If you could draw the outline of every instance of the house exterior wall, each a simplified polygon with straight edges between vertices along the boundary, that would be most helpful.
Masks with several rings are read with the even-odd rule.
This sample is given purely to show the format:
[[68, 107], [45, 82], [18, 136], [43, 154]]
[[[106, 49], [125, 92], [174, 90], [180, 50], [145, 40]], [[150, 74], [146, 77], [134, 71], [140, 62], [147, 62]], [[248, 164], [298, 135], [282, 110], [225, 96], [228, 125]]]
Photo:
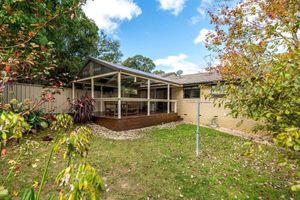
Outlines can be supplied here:
[[[257, 122], [253, 120], [247, 119], [243, 119], [243, 123], [239, 126], [237, 126], [242, 119], [241, 117], [237, 119], [232, 117], [228, 115], [229, 110], [222, 107], [215, 107], [212, 101], [205, 99], [204, 95], [211, 92], [211, 88], [205, 88], [207, 89], [202, 89], [201, 93], [201, 101], [206, 103], [200, 103], [200, 124], [210, 126], [213, 118], [217, 118], [217, 123], [220, 127], [230, 129], [246, 132], [251, 132], [252, 129]], [[191, 99], [187, 99], [183, 98], [183, 88], [173, 88], [173, 94], [172, 92], [173, 98], [178, 100], [177, 106], [177, 110], [179, 117], [183, 118], [184, 122], [195, 124], [197, 123], [197, 102], [200, 100], [196, 98]]]

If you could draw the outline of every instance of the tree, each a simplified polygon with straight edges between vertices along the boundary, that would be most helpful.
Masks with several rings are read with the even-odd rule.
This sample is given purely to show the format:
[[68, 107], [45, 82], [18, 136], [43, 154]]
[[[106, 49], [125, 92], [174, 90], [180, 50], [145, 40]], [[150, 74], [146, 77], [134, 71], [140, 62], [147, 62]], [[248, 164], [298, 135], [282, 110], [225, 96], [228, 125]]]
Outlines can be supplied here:
[[86, 17], [84, 13], [80, 10], [77, 15], [77, 19], [73, 20], [66, 19], [63, 27], [58, 30], [51, 32], [51, 38], [54, 43], [54, 47], [55, 49], [54, 53], [57, 60], [58, 66], [56, 70], [52, 76], [58, 78], [62, 81], [67, 83], [73, 79], [83, 66], [88, 58], [89, 57], [97, 57], [104, 60], [115, 63], [119, 63], [123, 54], [120, 50], [120, 45], [119, 41], [111, 39], [107, 36], [105, 32], [99, 30], [95, 23], [91, 20]]
[[0, 43], [0, 56], [1, 78], [1, 85], [5, 84], [8, 81], [31, 79], [49, 80], [50, 71], [56, 67], [56, 61], [53, 52], [53, 42], [49, 40], [47, 36], [48, 30], [54, 30], [60, 27], [62, 18], [67, 18], [74, 19], [77, 11], [81, 9], [80, 6], [86, 1], [82, 0], [54, 1], [13, 1], [5, 0], [0, 3], [1, 8], [0, 13], [0, 28], [1, 32]]
[[231, 113], [234, 117], [243, 116], [264, 122], [264, 125], [259, 127], [273, 134], [279, 144], [299, 150], [300, 150], [300, 143], [299, 139], [300, 133], [300, 49], [299, 34], [300, 18], [299, 13], [300, 5], [299, 1], [291, 0], [272, 0], [268, 1], [258, 0], [249, 0], [238, 4], [234, 7], [222, 6], [218, 12], [210, 14], [211, 21], [215, 28], [207, 36], [207, 47], [215, 53], [221, 64], [214, 69], [218, 70], [227, 84], [226, 90], [227, 98], [223, 102], [225, 106], [231, 109]]
[[[84, 0], [50, 1], [39, 1], [38, 3], [25, 1], [7, 1], [0, 2], [0, 6], [4, 9], [0, 10], [1, 34], [0, 57], [3, 80], [39, 82], [45, 83], [58, 84], [68, 83], [77, 73], [82, 67], [89, 56], [96, 57], [113, 62], [119, 62], [122, 55], [119, 42], [109, 38], [102, 30], [99, 34], [99, 29], [93, 21], [87, 18], [80, 6], [86, 1]], [[5, 73], [9, 78], [4, 78]]]
[[153, 61], [149, 58], [145, 57], [141, 55], [135, 55], [137, 56], [129, 57], [123, 62], [123, 65], [128, 67], [143, 71], [148, 72], [152, 72], [155, 68], [156, 67]]
[[95, 57], [99, 55], [97, 42], [99, 41], [98, 28], [95, 23], [91, 20], [87, 18], [81, 9], [79, 9], [76, 14], [76, 18], [72, 19], [65, 17], [60, 19], [61, 26], [54, 29], [47, 29], [47, 39], [53, 42], [53, 53], [55, 57], [57, 62], [57, 66], [56, 70], [52, 72], [51, 77], [55, 78], [59, 78], [62, 82], [68, 82], [74, 78], [74, 77], [82, 67], [86, 61], [89, 56]]
[[155, 74], [160, 75], [166, 73], [162, 70], [156, 70], [152, 72], [154, 73], [152, 74]]
[[114, 40], [110, 38], [102, 31], [101, 30], [99, 34], [98, 51], [99, 53], [98, 58], [108, 61], [108, 62], [119, 63], [121, 62], [121, 59], [123, 55], [120, 49], [120, 42], [116, 40]]

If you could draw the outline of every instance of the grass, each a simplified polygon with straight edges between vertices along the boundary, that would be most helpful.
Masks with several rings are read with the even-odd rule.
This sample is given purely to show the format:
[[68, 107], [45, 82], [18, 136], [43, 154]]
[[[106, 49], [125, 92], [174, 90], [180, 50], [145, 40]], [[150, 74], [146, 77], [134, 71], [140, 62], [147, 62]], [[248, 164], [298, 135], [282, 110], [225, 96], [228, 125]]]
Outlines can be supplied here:
[[[246, 140], [217, 131], [202, 127], [201, 144], [201, 154], [199, 158], [195, 158], [195, 125], [180, 125], [173, 129], [153, 129], [142, 138], [129, 141], [116, 141], [99, 137], [93, 138], [89, 157], [89, 161], [98, 171], [105, 181], [106, 190], [103, 194], [103, 199], [279, 199], [300, 198], [300, 194], [291, 192], [289, 188], [295, 177], [295, 166], [278, 164], [285, 153], [273, 147], [263, 145], [253, 144], [251, 149], [245, 144]], [[40, 136], [31, 138], [39, 143], [35, 146], [33, 154], [25, 156], [16, 171], [16, 175], [6, 185], [12, 192], [19, 191], [26, 186], [30, 186], [40, 179], [45, 161], [50, 148], [51, 144], [42, 141]], [[44, 195], [46, 196], [55, 191], [55, 176], [65, 165], [57, 154], [53, 161]], [[9, 147], [8, 154], [5, 158], [0, 159], [0, 180], [4, 180], [9, 168], [9, 159], [15, 159], [15, 147]]]

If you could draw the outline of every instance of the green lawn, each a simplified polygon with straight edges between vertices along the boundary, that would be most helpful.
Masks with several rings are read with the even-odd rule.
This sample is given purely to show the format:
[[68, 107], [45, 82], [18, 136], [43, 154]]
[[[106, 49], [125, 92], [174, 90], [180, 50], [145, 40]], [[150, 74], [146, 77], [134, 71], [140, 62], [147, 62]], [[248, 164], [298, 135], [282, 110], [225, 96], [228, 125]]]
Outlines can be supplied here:
[[[106, 190], [103, 194], [103, 199], [223, 199], [299, 199], [300, 195], [290, 191], [289, 186], [293, 181], [295, 169], [287, 165], [282, 166], [278, 164], [284, 153], [272, 147], [254, 144], [252, 156], [242, 155], [250, 149], [243, 144], [247, 141], [212, 129], [203, 128], [201, 139], [201, 154], [199, 158], [195, 158], [195, 125], [180, 125], [175, 129], [154, 129], [146, 134], [143, 138], [127, 141], [116, 141], [94, 136], [89, 156], [89, 160], [98, 170], [107, 185]], [[38, 137], [33, 137], [40, 144], [35, 147], [33, 154], [25, 156], [19, 166], [16, 175], [8, 185], [10, 191], [19, 190], [25, 186], [29, 186], [40, 179], [45, 160], [51, 146], [48, 142], [44, 142]], [[61, 155], [56, 155], [50, 171], [51, 177], [47, 183], [46, 195], [55, 190], [54, 180], [56, 175], [62, 168], [64, 164], [60, 160]], [[15, 149], [11, 147], [8, 151], [8, 155], [0, 160], [0, 180], [3, 180], [8, 170], [8, 161], [16, 157]]]

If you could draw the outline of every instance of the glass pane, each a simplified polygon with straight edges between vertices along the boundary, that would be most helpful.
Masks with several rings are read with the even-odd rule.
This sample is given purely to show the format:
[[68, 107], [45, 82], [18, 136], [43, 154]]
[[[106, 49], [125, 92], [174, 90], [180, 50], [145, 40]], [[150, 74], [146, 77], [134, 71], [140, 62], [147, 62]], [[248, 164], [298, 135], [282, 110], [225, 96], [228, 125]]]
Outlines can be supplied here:
[[188, 87], [184, 88], [184, 98], [200, 98], [200, 89], [197, 87]]
[[103, 65], [101, 65], [101, 64], [90, 61], [80, 73], [79, 76], [80, 78], [92, 76], [102, 74], [109, 73], [114, 71], [116, 71], [112, 69]]

